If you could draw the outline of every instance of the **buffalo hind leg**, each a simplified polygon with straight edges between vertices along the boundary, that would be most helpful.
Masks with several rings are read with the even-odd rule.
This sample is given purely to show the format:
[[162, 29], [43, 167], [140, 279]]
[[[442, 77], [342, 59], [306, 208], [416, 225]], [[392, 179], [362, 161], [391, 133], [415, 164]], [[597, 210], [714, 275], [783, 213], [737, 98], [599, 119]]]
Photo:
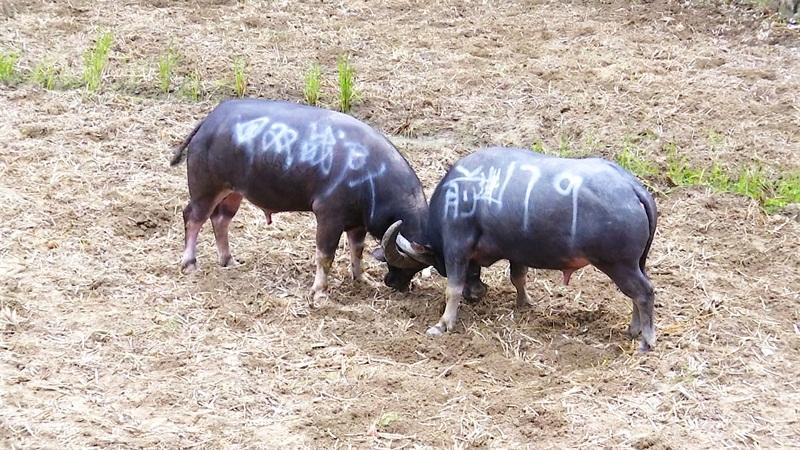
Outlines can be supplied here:
[[632, 300], [633, 311], [629, 331], [633, 337], [640, 334], [640, 351], [647, 351], [655, 347], [656, 337], [653, 314], [654, 310], [654, 292], [651, 282], [640, 270], [637, 261], [628, 264], [609, 267], [598, 267], [612, 279], [622, 292]]
[[632, 301], [632, 314], [631, 321], [628, 328], [628, 334], [633, 338], [639, 336], [642, 330], [641, 325], [640, 317], [639, 308], [636, 301]]
[[319, 299], [323, 298], [327, 295], [328, 281], [328, 277], [334, 258], [336, 249], [344, 229], [340, 225], [324, 220], [319, 220], [324, 214], [317, 214], [316, 245], [316, 272], [312, 292], [314, 299]]
[[526, 278], [528, 266], [512, 263], [510, 265], [510, 278], [513, 285], [516, 289], [516, 306], [520, 308], [532, 305], [531, 304], [529, 297], [526, 291]]
[[236, 264], [236, 262], [232, 257], [229, 244], [229, 226], [232, 219], [238, 210], [242, 200], [242, 194], [234, 192], [226, 196], [215, 208], [210, 218], [213, 226], [218, 254], [218, 259], [220, 266], [225, 267]]
[[199, 233], [203, 225], [209, 217], [217, 204], [224, 193], [213, 194], [191, 199], [187, 206], [183, 209], [183, 215], [185, 231], [185, 245], [181, 265], [183, 270], [188, 273], [196, 270], [196, 248]]
[[351, 269], [352, 279], [357, 282], [362, 281], [362, 265], [364, 245], [366, 234], [366, 228], [357, 228], [347, 231], [348, 245], [350, 251]]
[[468, 269], [468, 261], [465, 256], [457, 255], [446, 255], [445, 258], [447, 277], [446, 300], [445, 310], [438, 323], [427, 330], [426, 334], [429, 336], [439, 336], [448, 331], [451, 331], [455, 326], [457, 318], [458, 310], [463, 293]]

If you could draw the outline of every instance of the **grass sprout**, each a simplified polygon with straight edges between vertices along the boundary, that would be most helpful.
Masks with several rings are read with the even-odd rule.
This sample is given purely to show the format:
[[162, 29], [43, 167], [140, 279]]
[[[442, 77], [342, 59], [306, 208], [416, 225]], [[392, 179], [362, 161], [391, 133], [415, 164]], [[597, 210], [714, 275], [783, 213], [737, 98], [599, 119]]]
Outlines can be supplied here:
[[349, 56], [340, 56], [337, 63], [338, 75], [339, 99], [339, 110], [347, 114], [351, 109], [356, 95], [355, 86], [355, 71], [349, 60]]
[[178, 56], [176, 51], [170, 47], [165, 54], [160, 57], [158, 63], [158, 69], [159, 87], [162, 93], [169, 93], [170, 91], [172, 79], [178, 60]]
[[237, 97], [243, 97], [247, 91], [248, 81], [246, 70], [246, 64], [244, 58], [238, 58], [234, 63], [233, 69], [234, 75], [234, 92]]
[[19, 58], [19, 55], [15, 53], [4, 53], [0, 52], [0, 82], [8, 83], [14, 80], [16, 76], [16, 64]]
[[82, 78], [83, 83], [90, 92], [96, 92], [101, 86], [103, 74], [108, 63], [110, 49], [113, 42], [113, 34], [109, 32], [105, 32], [98, 36], [93, 47], [87, 50], [84, 55], [84, 68]]
[[304, 80], [304, 97], [307, 104], [317, 106], [320, 99], [321, 83], [321, 79], [322, 73], [320, 65], [315, 63], [306, 72]]

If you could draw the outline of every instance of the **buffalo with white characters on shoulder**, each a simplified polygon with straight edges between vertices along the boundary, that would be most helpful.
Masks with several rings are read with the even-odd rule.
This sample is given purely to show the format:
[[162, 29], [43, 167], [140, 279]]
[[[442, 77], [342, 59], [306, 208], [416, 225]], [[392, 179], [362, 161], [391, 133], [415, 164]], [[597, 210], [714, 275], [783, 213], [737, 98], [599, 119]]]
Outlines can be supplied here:
[[[351, 116], [319, 108], [286, 102], [248, 99], [224, 101], [200, 122], [174, 154], [171, 165], [176, 165], [186, 158], [190, 200], [183, 213], [186, 235], [182, 265], [188, 272], [196, 268], [196, 245], [200, 227], [210, 218], [213, 226], [221, 265], [226, 266], [233, 262], [228, 241], [228, 227], [244, 198], [263, 210], [269, 224], [273, 213], [288, 211], [312, 211], [316, 218], [317, 269], [312, 290], [317, 298], [327, 292], [329, 270], [342, 233], [347, 234], [350, 247], [353, 279], [362, 278], [361, 263], [365, 237], [368, 233], [379, 239], [393, 222], [403, 219], [405, 233], [419, 237], [427, 216], [427, 203], [418, 177], [393, 145], [380, 133]], [[415, 271], [390, 264], [385, 283], [394, 288], [405, 291]]]

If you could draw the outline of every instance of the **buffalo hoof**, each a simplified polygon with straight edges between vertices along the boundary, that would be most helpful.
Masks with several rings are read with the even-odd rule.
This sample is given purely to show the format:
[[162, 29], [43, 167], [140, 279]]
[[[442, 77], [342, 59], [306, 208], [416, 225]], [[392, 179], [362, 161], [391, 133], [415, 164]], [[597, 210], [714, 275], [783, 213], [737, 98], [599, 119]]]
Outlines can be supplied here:
[[383, 283], [380, 281], [375, 279], [366, 272], [361, 275], [363, 276], [353, 280], [355, 284], [361, 285], [365, 285], [377, 289], [383, 288]]
[[462, 292], [462, 295], [465, 301], [472, 303], [477, 302], [484, 298], [488, 291], [488, 286], [484, 283], [478, 280], [477, 282], [466, 285]]
[[432, 337], [436, 337], [441, 336], [445, 333], [441, 326], [442, 325], [436, 325], [431, 327], [426, 331], [426, 335]]
[[241, 264], [238, 261], [232, 257], [228, 257], [230, 258], [220, 260], [219, 263], [221, 267], [235, 267]]
[[519, 309], [524, 309], [532, 307], [534, 305], [529, 298], [530, 297], [524, 296], [526, 297], [518, 297], [516, 301], [516, 307]]
[[645, 352], [651, 350], [655, 347], [656, 341], [656, 335], [654, 327], [650, 326], [643, 326], [641, 331], [640, 344], [639, 351]]
[[651, 350], [655, 347], [656, 341], [656, 337], [654, 329], [645, 327], [643, 327], [641, 331], [639, 351], [643, 353], [647, 352]]
[[312, 294], [312, 299], [309, 303], [310, 308], [319, 308], [325, 305], [329, 301], [329, 296], [327, 292], [323, 291], [313, 291]]
[[521, 301], [523, 302], [518, 301], [517, 303], [516, 301], [516, 308], [522, 310], [528, 309], [533, 307], [534, 305], [532, 302], [528, 301]]

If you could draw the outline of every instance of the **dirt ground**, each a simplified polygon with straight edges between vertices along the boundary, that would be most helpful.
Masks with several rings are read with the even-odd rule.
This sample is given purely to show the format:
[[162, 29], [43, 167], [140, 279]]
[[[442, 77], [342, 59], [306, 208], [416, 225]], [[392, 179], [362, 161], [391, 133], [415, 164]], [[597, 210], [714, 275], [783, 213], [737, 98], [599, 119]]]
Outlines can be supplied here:
[[[352, 114], [385, 132], [409, 159], [429, 193], [452, 161], [483, 144], [568, 146], [611, 158], [627, 142], [661, 164], [667, 159], [662, 147], [671, 141], [693, 165], [717, 161], [730, 168], [759, 162], [769, 173], [800, 168], [800, 35], [740, 2], [591, 0], [582, 2], [344, 1], [6, 1], [0, 21], [0, 49], [20, 51], [22, 68], [50, 59], [74, 76], [81, 72], [82, 53], [100, 29], [116, 36], [103, 94], [91, 96], [78, 89], [47, 91], [27, 84], [0, 88], [0, 408], [0, 446], [8, 448], [402, 448], [695, 448], [800, 446], [800, 223], [789, 214], [765, 215], [754, 201], [698, 188], [659, 188], [660, 223], [648, 264], [657, 294], [658, 347], [645, 355], [624, 334], [632, 307], [607, 278], [591, 267], [578, 272], [566, 288], [555, 272], [530, 272], [527, 286], [537, 306], [518, 312], [503, 262], [484, 272], [491, 291], [482, 303], [463, 305], [457, 331], [436, 340], [423, 335], [441, 314], [444, 279], [418, 277], [410, 294], [393, 293], [378, 284], [352, 285], [343, 238], [333, 271], [331, 298], [322, 305], [309, 304], [308, 289], [313, 281], [313, 217], [304, 213], [280, 214], [270, 227], [256, 208], [243, 206], [232, 227], [232, 248], [241, 266], [219, 269], [209, 226], [201, 234], [198, 272], [183, 276], [178, 267], [184, 238], [180, 212], [188, 198], [184, 167], [169, 169], [170, 151], [217, 102], [213, 97], [197, 103], [156, 92], [155, 60], [171, 44], [182, 54], [180, 78], [196, 67], [210, 92], [222, 92], [216, 80], [229, 78], [234, 59], [244, 54], [250, 63], [250, 95], [301, 101], [303, 73], [312, 61], [320, 61], [326, 77], [323, 104], [334, 106], [335, 57], [349, 51], [362, 95]], [[366, 258], [369, 277], [380, 281], [386, 268]]]

